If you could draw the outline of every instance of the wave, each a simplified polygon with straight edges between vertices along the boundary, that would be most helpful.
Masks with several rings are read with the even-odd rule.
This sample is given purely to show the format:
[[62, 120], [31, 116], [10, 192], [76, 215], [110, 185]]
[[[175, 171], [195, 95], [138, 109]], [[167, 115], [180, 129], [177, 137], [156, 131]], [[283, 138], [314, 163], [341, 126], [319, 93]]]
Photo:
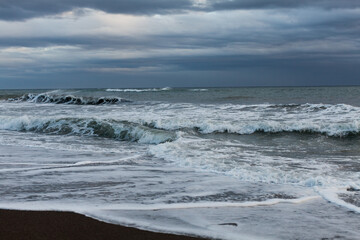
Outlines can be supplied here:
[[[236, 134], [240, 135], [263, 134], [280, 134], [285, 133], [314, 135], [314, 134], [340, 138], [360, 136], [360, 120], [358, 117], [360, 113], [360, 108], [344, 104], [331, 105], [327, 104], [268, 104], [246, 105], [227, 104], [219, 105], [207, 105], [195, 106], [191, 104], [167, 104], [150, 107], [158, 114], [139, 114], [138, 110], [134, 110], [124, 105], [123, 113], [119, 118], [123, 121], [128, 121], [150, 129], [156, 129], [166, 131], [184, 131], [193, 134]], [[66, 104], [87, 104], [91, 105], [114, 104], [128, 101], [120, 98], [86, 98], [70, 96], [53, 96], [46, 93], [36, 95], [30, 94], [24, 95], [20, 98], [8, 101], [21, 101], [47, 103]], [[178, 113], [178, 109], [191, 109], [192, 110]]]
[[194, 92], [204, 92], [209, 90], [207, 89], [189, 89], [189, 91]]
[[115, 97], [102, 97], [98, 98], [88, 97], [81, 97], [70, 95], [51, 95], [47, 93], [35, 94], [28, 93], [20, 97], [7, 99], [8, 101], [15, 102], [21, 102], [23, 101], [37, 103], [45, 103], [64, 104], [87, 105], [99, 105], [114, 104], [118, 104], [124, 102], [129, 102], [131, 101], [126, 99]]
[[128, 141], [151, 144], [157, 144], [175, 140], [176, 134], [170, 131], [166, 131], [157, 129], [152, 129], [148, 127], [138, 124], [125, 121], [105, 120], [90, 118], [34, 118], [26, 116], [14, 118], [0, 118], [0, 130], [7, 130], [25, 132], [32, 132], [59, 135], [67, 135], [90, 136], [108, 138], [123, 141]]
[[150, 92], [167, 91], [172, 90], [172, 88], [168, 87], [164, 87], [166, 88], [156, 88], [140, 89], [132, 89], [134, 88], [126, 89], [106, 89], [107, 92]]
[[334, 137], [352, 137], [360, 135], [360, 121], [359, 117], [360, 112], [360, 108], [343, 104], [332, 105], [326, 104], [266, 104], [250, 105], [224, 104], [222, 105], [206, 105], [194, 107], [191, 105], [191, 111], [184, 113], [182, 118], [148, 119], [144, 119], [141, 123], [149, 127], [167, 130], [182, 130], [188, 132], [195, 132], [199, 134], [230, 134], [247, 135], [263, 133], [268, 134], [293, 133], [296, 134], [319, 134]]
[[312, 123], [304, 124], [291, 123], [287, 124], [271, 123], [265, 123], [245, 124], [241, 127], [227, 127], [215, 129], [203, 129], [199, 128], [198, 131], [201, 133], [224, 133], [244, 135], [248, 135], [257, 133], [276, 134], [286, 133], [309, 134], [318, 134], [325, 135], [331, 137], [352, 137], [360, 135], [360, 127], [358, 122], [354, 123], [343, 123], [329, 124], [321, 126]]
[[263, 121], [258, 121], [224, 123], [208, 122], [202, 123], [187, 123], [182, 126], [177, 123], [155, 121], [142, 123], [146, 126], [164, 130], [173, 130], [171, 131], [180, 130], [190, 132], [194, 131], [199, 134], [236, 134], [241, 135], [262, 134], [260, 133], [269, 134], [293, 133], [298, 134], [309, 134], [307, 135], [316, 134], [325, 135], [331, 137], [338, 137], [342, 138], [347, 137], [354, 137], [360, 135], [360, 120], [354, 120], [351, 122], [327, 123], [320, 123], [309, 121], [289, 121], [285, 122], [269, 121]]

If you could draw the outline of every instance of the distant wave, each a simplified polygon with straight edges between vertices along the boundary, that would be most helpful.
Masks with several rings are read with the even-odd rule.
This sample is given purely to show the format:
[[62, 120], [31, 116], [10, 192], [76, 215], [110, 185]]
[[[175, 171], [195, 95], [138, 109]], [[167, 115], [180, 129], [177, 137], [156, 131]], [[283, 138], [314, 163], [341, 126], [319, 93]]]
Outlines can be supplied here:
[[196, 92], [201, 92], [208, 91], [208, 89], [189, 89], [189, 91]]
[[106, 120], [102, 120], [90, 118], [41, 118], [24, 116], [20, 117], [0, 117], [0, 129], [3, 130], [31, 132], [59, 135], [68, 135], [91, 136], [109, 138], [117, 140], [153, 144], [157, 144], [169, 141], [173, 141], [176, 137], [176, 134], [170, 131], [154, 129], [134, 123], [124, 121]]
[[111, 92], [150, 92], [167, 91], [172, 90], [172, 88], [168, 87], [164, 87], [166, 88], [156, 88], [140, 89], [130, 89], [132, 88], [128, 89], [106, 89], [106, 91]]
[[88, 97], [82, 97], [70, 95], [51, 95], [47, 93], [36, 94], [32, 94], [31, 93], [15, 98], [10, 98], [6, 100], [14, 102], [19, 102], [23, 101], [37, 103], [45, 103], [64, 104], [87, 105], [99, 105], [112, 104], [116, 104], [124, 102], [130, 102], [130, 101], [122, 98], [112, 97], [102, 97], [98, 98]]

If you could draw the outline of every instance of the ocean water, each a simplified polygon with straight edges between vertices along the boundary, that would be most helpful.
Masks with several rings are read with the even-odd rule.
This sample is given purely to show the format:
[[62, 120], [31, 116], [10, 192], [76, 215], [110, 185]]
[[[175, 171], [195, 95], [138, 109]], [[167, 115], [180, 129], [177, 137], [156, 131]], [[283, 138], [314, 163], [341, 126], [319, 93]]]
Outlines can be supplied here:
[[0, 208], [15, 209], [68, 210], [84, 214], [104, 221], [156, 231], [196, 235], [229, 240], [246, 239], [360, 239], [360, 87], [333, 87], [285, 88], [235, 88], [181, 89], [175, 88], [141, 89], [9, 90], [0, 90]]

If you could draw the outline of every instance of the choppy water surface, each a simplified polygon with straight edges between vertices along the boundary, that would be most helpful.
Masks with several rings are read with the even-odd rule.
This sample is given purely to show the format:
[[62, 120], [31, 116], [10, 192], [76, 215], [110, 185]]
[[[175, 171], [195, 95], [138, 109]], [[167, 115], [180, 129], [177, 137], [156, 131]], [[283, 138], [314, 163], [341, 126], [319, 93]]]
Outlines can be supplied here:
[[174, 89], [168, 88], [152, 89], [40, 90], [1, 90], [0, 96], [0, 208], [73, 210], [106, 221], [159, 231], [191, 234], [226, 239], [360, 239], [360, 87], [325, 88], [288, 88]]

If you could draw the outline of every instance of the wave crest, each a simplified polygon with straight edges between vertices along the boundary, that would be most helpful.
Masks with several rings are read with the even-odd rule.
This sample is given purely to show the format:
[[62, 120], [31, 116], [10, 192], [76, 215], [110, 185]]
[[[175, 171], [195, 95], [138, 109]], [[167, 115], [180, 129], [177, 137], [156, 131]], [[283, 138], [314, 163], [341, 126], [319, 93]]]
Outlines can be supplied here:
[[165, 91], [169, 91], [173, 89], [169, 87], [165, 87], [163, 88], [152, 88], [136, 89], [132, 88], [128, 89], [106, 89], [107, 92], [154, 92]]
[[45, 103], [64, 104], [87, 105], [97, 105], [116, 104], [124, 102], [130, 102], [129, 100], [121, 98], [115, 97], [102, 97], [98, 98], [88, 97], [81, 97], [70, 95], [51, 95], [47, 93], [35, 94], [33, 94], [29, 93], [17, 98], [9, 98], [8, 101], [16, 102], [27, 101], [25, 102], [40, 103]]
[[292, 120], [281, 122], [268, 120], [268, 121], [259, 120], [257, 121], [226, 122], [221, 123], [210, 121], [200, 123], [196, 122], [184, 122], [186, 123], [173, 122], [159, 121], [143, 122], [143, 125], [148, 127], [166, 130], [173, 130], [171, 131], [180, 130], [190, 132], [195, 132], [199, 134], [228, 134], [249, 135], [258, 133], [269, 134], [294, 133], [295, 134], [319, 134], [331, 137], [349, 137], [360, 136], [360, 121], [354, 120], [351, 122], [331, 122], [327, 123], [323, 122], [303, 121]]
[[0, 119], [0, 130], [6, 130], [41, 133], [59, 135], [67, 135], [90, 136], [108, 138], [123, 141], [128, 141], [151, 144], [157, 144], [172, 141], [176, 138], [176, 134], [170, 131], [154, 129], [134, 123], [123, 121], [91, 119], [85, 118], [57, 118], [53, 119], [45, 118], [33, 118], [26, 116], [15, 118], [4, 118]]

